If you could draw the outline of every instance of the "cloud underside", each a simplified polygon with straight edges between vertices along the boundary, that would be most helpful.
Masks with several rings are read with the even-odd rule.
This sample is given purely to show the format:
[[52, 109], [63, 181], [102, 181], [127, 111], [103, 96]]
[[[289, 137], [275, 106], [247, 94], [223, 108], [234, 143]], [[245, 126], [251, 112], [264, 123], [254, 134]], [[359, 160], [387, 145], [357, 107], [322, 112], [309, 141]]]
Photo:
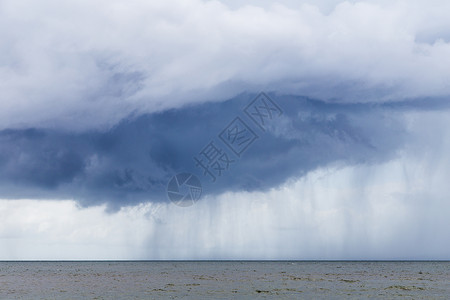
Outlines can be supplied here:
[[[292, 178], [299, 178], [318, 167], [381, 163], [395, 157], [408, 141], [404, 114], [416, 108], [391, 105], [345, 104], [332, 104], [297, 96], [271, 96], [282, 109], [272, 120], [264, 118], [267, 126], [263, 131], [258, 125], [258, 119], [251, 119], [243, 109], [256, 95], [244, 94], [229, 101], [218, 103], [209, 103], [126, 119], [108, 131], [92, 131], [80, 133], [37, 128], [6, 130], [0, 131], [0, 155], [2, 198], [76, 199], [85, 205], [97, 204], [106, 202], [117, 208], [142, 202], [167, 202], [166, 188], [171, 177], [181, 172], [189, 172], [197, 175], [201, 180], [205, 195], [215, 195], [228, 191], [264, 191], [277, 186]], [[244, 151], [230, 147], [231, 139], [227, 140], [227, 133], [233, 132], [233, 120], [237, 117], [252, 133], [252, 140], [244, 136], [237, 136], [236, 144], [241, 143]], [[222, 154], [215, 160], [221, 162], [222, 171], [211, 162], [208, 169], [203, 166], [214, 153], [207, 155], [212, 146]]]
[[123, 208], [113, 214], [105, 213], [105, 206], [93, 206], [82, 208], [72, 201], [0, 200], [1, 236], [0, 258], [5, 259], [448, 259], [449, 242], [447, 229], [450, 225], [447, 213], [449, 188], [448, 181], [450, 162], [447, 154], [450, 148], [448, 133], [433, 133], [420, 127], [423, 121], [433, 125], [433, 131], [450, 122], [447, 114], [431, 113], [426, 115], [413, 113], [408, 116], [415, 131], [427, 144], [411, 147], [395, 159], [381, 164], [320, 168], [301, 178], [265, 192], [229, 192], [204, 198], [191, 207], [182, 208], [169, 203], [149, 203]]

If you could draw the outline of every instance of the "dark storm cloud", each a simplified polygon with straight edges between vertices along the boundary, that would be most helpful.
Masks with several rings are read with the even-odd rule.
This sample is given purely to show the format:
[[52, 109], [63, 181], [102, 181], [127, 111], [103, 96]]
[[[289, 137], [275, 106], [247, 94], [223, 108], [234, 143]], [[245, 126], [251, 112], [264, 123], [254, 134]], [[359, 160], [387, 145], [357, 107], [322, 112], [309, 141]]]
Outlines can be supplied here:
[[[7, 129], [0, 132], [0, 160], [1, 198], [74, 198], [84, 205], [96, 204], [106, 202], [113, 208], [148, 201], [167, 201], [165, 190], [168, 181], [174, 174], [185, 171], [194, 173], [202, 180], [205, 194], [213, 194], [231, 190], [265, 190], [277, 186], [290, 178], [300, 177], [314, 169], [332, 164], [342, 165], [366, 163], [377, 163], [394, 157], [407, 137], [402, 118], [402, 111], [415, 108], [414, 101], [400, 104], [336, 104], [294, 96], [271, 96], [285, 112], [264, 132], [245, 116], [243, 109], [255, 95], [244, 94], [231, 100], [220, 103], [209, 103], [126, 119], [106, 132], [94, 131], [79, 133], [35, 128], [22, 130]], [[259, 137], [240, 158], [234, 156], [220, 141], [217, 136], [235, 116], [240, 116], [243, 121], [250, 126]], [[195, 163], [194, 158], [211, 141], [222, 147], [234, 161], [214, 183]], [[416, 109], [424, 109], [425, 103], [419, 101]], [[442, 105], [427, 101], [430, 107]]]

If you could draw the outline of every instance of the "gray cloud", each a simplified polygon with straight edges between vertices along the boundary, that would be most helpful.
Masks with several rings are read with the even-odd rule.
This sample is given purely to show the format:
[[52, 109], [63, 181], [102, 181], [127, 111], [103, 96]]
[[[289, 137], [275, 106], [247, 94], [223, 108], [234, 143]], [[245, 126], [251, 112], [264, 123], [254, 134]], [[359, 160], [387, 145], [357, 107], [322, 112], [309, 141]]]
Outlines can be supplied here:
[[[167, 182], [176, 173], [185, 171], [197, 174], [204, 186], [204, 194], [216, 194], [230, 190], [239, 191], [267, 190], [283, 183], [290, 178], [298, 178], [320, 167], [353, 164], [375, 164], [394, 158], [407, 139], [407, 131], [402, 116], [405, 111], [413, 109], [404, 103], [399, 108], [393, 104], [333, 104], [304, 97], [272, 95], [284, 110], [282, 117], [275, 120], [267, 132], [263, 132], [244, 115], [242, 109], [255, 95], [243, 94], [238, 97], [222, 103], [208, 103], [146, 115], [130, 117], [107, 131], [72, 132], [52, 129], [8, 129], [0, 132], [0, 162], [1, 198], [33, 198], [76, 199], [86, 205], [108, 203], [113, 208], [149, 201], [167, 201], [165, 193]], [[239, 159], [221, 143], [217, 136], [235, 116], [240, 116], [255, 132], [259, 137]], [[210, 176], [203, 176], [203, 169], [196, 167], [194, 159], [211, 140], [226, 151], [234, 162], [215, 183]]]
[[382, 102], [407, 98], [449, 95], [450, 89], [447, 81], [450, 61], [448, 1], [411, 1], [407, 3], [387, 1], [282, 1], [277, 4], [256, 1], [239, 4], [228, 1], [169, 0], [162, 3], [133, 1], [125, 6], [119, 1], [46, 1], [7, 1], [1, 2], [0, 19], [0, 37], [3, 42], [0, 48], [0, 128], [44, 127], [77, 130], [109, 128], [131, 113], [150, 113], [194, 103], [209, 101], [223, 101], [245, 91], [267, 90], [340, 102]]

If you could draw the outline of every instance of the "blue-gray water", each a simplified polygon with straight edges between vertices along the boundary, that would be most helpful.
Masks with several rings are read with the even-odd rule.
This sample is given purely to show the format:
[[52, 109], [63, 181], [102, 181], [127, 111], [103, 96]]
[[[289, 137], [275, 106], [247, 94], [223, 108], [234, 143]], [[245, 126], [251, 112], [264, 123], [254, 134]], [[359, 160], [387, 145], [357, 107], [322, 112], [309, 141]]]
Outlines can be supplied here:
[[145, 261], [115, 262], [0, 262], [0, 299], [168, 299], [243, 299], [266, 298], [286, 299], [311, 298], [317, 299], [326, 298], [375, 298], [450, 299], [450, 262], [323, 262], [285, 261], [281, 262], [243, 261], [213, 261], [191, 262], [168, 261], [164, 262]]

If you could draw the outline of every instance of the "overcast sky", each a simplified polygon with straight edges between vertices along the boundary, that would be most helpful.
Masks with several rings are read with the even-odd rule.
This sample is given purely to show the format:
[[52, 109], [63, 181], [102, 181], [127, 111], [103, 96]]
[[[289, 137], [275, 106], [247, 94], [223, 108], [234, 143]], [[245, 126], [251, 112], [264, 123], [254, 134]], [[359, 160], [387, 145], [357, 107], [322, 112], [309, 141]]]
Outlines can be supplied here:
[[[450, 2], [442, 0], [420, 1], [291, 1], [221, 0], [112, 1], [0, 0], [0, 259], [450, 259], [450, 128]], [[165, 191], [171, 177], [181, 172], [194, 173], [200, 180], [204, 191], [200, 200], [190, 207], [180, 207], [170, 202]], [[196, 162], [211, 141], [230, 158], [228, 168], [213, 178]], [[224, 143], [224, 136], [236, 121], [248, 127], [252, 141], [242, 152], [236, 153]], [[264, 96], [274, 115], [262, 127], [248, 110]]]

